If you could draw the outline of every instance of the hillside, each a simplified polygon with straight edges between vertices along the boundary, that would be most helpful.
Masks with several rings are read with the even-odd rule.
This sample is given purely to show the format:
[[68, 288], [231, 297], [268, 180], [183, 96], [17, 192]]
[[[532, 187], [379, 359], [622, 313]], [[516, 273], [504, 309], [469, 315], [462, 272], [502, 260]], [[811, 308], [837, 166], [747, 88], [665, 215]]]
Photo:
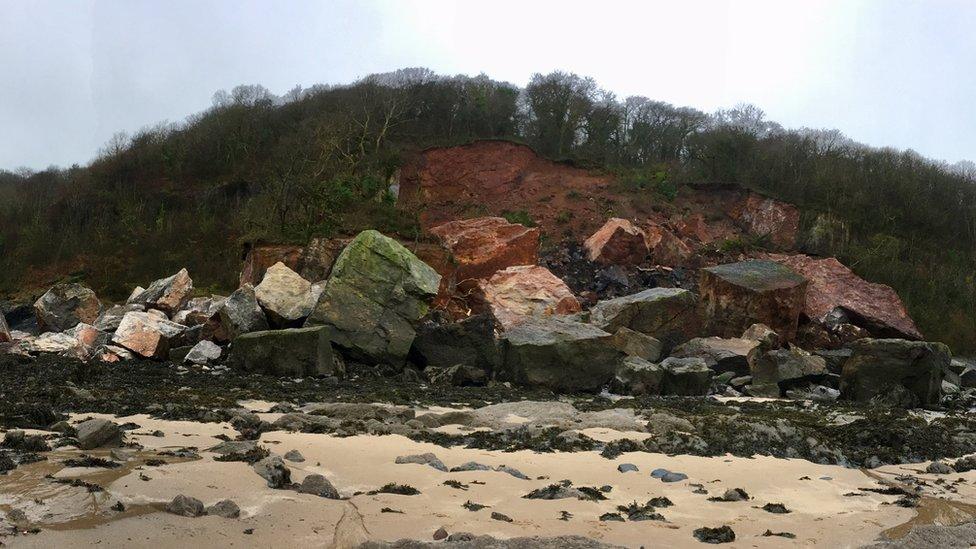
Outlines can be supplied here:
[[[728, 196], [755, 192], [797, 205], [801, 216], [796, 250], [838, 258], [865, 279], [895, 287], [926, 339], [948, 342], [957, 352], [976, 351], [976, 291], [973, 280], [976, 239], [976, 187], [971, 179], [913, 153], [865, 147], [831, 131], [787, 130], [765, 120], [759, 110], [747, 106], [711, 114], [640, 98], [616, 99], [588, 79], [560, 73], [538, 75], [523, 89], [484, 77], [439, 77], [422, 69], [369, 77], [348, 86], [320, 87], [277, 98], [258, 86], [243, 86], [215, 98], [215, 106], [179, 124], [156, 126], [112, 141], [90, 165], [32, 173], [0, 173], [0, 293], [16, 302], [36, 297], [57, 280], [83, 280], [104, 297], [123, 300], [133, 287], [186, 266], [202, 294], [235, 289], [244, 242], [307, 243], [312, 237], [352, 235], [368, 227], [412, 241], [429, 239], [425, 231], [436, 221], [493, 214], [542, 227], [544, 248], [563, 242], [580, 243], [610, 217], [677, 221], [698, 213], [716, 233], [711, 249], [717, 254], [760, 253], [773, 246], [763, 240], [726, 232]], [[489, 195], [466, 192], [448, 193], [435, 202], [416, 199], [425, 177], [490, 191], [493, 173], [467, 173], [464, 166], [483, 165], [487, 153], [500, 169], [532, 174], [514, 194], [502, 186]], [[483, 139], [507, 139], [500, 147], [446, 148]], [[450, 154], [439, 173], [425, 172], [423, 162]]]

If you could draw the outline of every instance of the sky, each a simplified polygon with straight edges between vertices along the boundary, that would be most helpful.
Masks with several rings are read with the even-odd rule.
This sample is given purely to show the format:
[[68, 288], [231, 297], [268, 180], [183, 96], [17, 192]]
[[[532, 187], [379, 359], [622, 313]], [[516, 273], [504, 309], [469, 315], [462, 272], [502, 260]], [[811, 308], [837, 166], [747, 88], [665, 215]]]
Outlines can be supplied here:
[[533, 73], [563, 70], [590, 77], [619, 96], [640, 95], [710, 112], [744, 102], [756, 104], [783, 127], [837, 128], [852, 139], [876, 146], [891, 146], [952, 163], [976, 156], [976, 3], [971, 0], [852, 0], [776, 1], [756, 0], [513, 1], [383, 0], [269, 1], [231, 0], [0, 0], [0, 170], [86, 164], [117, 131], [133, 132], [162, 121], [177, 122], [210, 106], [214, 91], [257, 82], [279, 95], [298, 85], [349, 82], [372, 73], [422, 65], [442, 74], [480, 74], [524, 86]]

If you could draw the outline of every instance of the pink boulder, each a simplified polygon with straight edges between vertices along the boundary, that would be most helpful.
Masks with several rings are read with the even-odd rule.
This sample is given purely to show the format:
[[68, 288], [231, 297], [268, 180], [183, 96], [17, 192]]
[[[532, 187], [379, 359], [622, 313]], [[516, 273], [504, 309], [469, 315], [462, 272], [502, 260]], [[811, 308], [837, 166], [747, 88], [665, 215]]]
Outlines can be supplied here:
[[560, 314], [572, 314], [581, 310], [580, 303], [566, 284], [544, 267], [529, 265], [512, 267], [499, 271], [486, 281], [482, 281], [479, 286], [481, 297], [502, 328], [509, 328], [530, 318]]
[[646, 259], [648, 248], [644, 232], [628, 220], [619, 218], [611, 218], [598, 230], [584, 242], [584, 248], [590, 261], [598, 262], [604, 264], [640, 264]]
[[500, 217], [483, 217], [479, 218], [453, 221], [434, 227], [430, 231], [450, 253], [456, 265], [454, 276], [457, 285], [463, 285], [467, 281], [490, 278], [497, 271], [513, 266], [536, 264], [538, 257], [540, 233], [539, 229], [512, 223]]

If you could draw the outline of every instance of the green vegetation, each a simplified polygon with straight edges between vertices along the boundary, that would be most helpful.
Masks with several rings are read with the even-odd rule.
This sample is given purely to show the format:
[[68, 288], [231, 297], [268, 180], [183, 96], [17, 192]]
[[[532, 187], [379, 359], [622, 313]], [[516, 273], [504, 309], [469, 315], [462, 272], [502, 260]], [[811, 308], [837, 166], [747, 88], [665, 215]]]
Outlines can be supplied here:
[[502, 213], [502, 216], [510, 223], [515, 223], [523, 225], [527, 227], [534, 227], [538, 225], [532, 218], [528, 212], [524, 210], [518, 210], [516, 211], [507, 211]]
[[[925, 334], [961, 350], [976, 351], [976, 181], [973, 170], [965, 171], [922, 158], [914, 152], [871, 148], [849, 140], [834, 130], [786, 130], [765, 119], [761, 110], [746, 105], [710, 114], [640, 97], [618, 99], [589, 79], [563, 73], [535, 75], [525, 89], [484, 77], [439, 77], [422, 68], [369, 77], [348, 86], [321, 86], [276, 97], [260, 86], [243, 86], [215, 94], [213, 107], [178, 124], [164, 124], [113, 139], [90, 165], [36, 172], [0, 172], [0, 293], [48, 283], [69, 273], [86, 281], [107, 298], [123, 298], [130, 288], [186, 265], [199, 286], [230, 289], [235, 283], [241, 240], [304, 241], [310, 236], [354, 232], [367, 226], [409, 237], [417, 236], [416, 213], [396, 209], [386, 188], [405, 157], [426, 146], [458, 144], [481, 138], [510, 138], [526, 143], [548, 157], [615, 173], [624, 189], [670, 200], [685, 183], [736, 183], [801, 207], [804, 248], [837, 256], [864, 278], [894, 286]], [[524, 212], [509, 212], [507, 219], [524, 222]]]

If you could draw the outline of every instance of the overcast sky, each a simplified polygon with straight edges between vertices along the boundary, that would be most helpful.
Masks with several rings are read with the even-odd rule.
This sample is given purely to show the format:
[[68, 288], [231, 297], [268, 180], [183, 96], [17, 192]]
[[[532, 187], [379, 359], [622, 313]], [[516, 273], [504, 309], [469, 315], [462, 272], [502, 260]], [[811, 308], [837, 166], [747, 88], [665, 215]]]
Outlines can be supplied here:
[[523, 86], [532, 73], [561, 69], [592, 77], [619, 96], [640, 95], [710, 111], [743, 102], [753, 102], [786, 127], [838, 128], [854, 139], [874, 145], [914, 149], [924, 155], [953, 162], [976, 157], [976, 0], [784, 1], [578, 1], [494, 0], [490, 2], [419, 0], [293, 1], [123, 0], [0, 0], [0, 169], [86, 163], [117, 130], [132, 132], [160, 121], [178, 121], [209, 106], [214, 91], [244, 83], [260, 83], [279, 95], [298, 84], [345, 83], [367, 74], [421, 65], [446, 74], [485, 74]]

